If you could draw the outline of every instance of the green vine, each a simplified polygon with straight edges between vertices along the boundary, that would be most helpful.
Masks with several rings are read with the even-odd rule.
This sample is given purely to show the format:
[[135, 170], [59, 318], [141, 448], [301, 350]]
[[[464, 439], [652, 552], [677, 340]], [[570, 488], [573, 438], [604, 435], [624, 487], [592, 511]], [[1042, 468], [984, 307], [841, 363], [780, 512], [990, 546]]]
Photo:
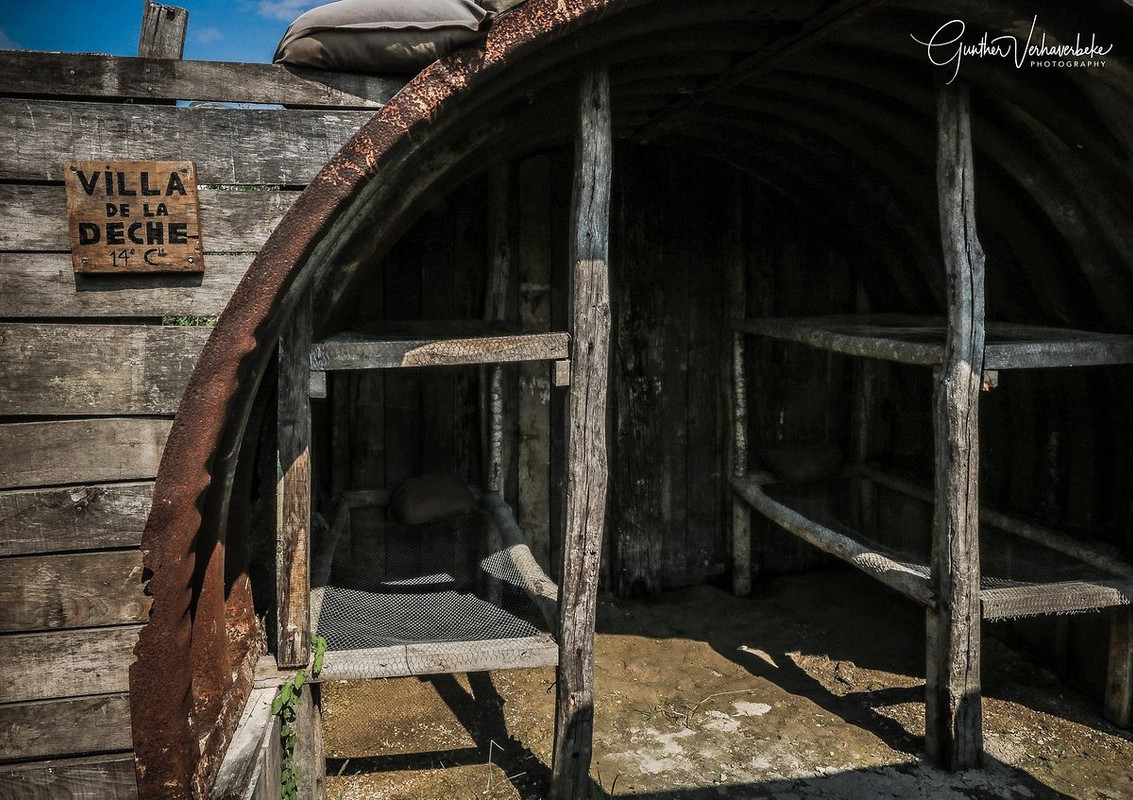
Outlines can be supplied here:
[[[281, 719], [280, 740], [282, 753], [281, 762], [281, 800], [299, 800], [299, 783], [301, 775], [295, 761], [294, 754], [297, 737], [294, 725], [297, 717], [297, 705], [306, 677], [305, 671], [298, 671], [292, 678], [281, 686], [279, 693], [273, 701], [271, 711]], [[311, 672], [316, 678], [321, 671], [327, 646], [325, 639], [318, 635], [311, 635], [311, 643], [314, 653]]]

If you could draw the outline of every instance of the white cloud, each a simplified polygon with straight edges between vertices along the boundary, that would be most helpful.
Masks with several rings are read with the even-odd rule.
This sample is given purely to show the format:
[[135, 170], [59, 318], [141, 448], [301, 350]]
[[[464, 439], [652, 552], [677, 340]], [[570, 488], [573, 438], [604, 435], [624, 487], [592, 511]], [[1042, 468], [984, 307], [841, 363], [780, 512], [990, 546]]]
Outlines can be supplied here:
[[324, 0], [271, 0], [259, 0], [257, 7], [258, 13], [266, 18], [290, 22], [301, 13], [325, 2]]
[[23, 49], [19, 44], [12, 39], [10, 37], [3, 29], [0, 29], [0, 49], [11, 49], [16, 50]]
[[206, 45], [225, 39], [223, 32], [219, 29], [215, 27], [207, 27], [198, 30], [193, 33], [194, 40], [197, 44]]

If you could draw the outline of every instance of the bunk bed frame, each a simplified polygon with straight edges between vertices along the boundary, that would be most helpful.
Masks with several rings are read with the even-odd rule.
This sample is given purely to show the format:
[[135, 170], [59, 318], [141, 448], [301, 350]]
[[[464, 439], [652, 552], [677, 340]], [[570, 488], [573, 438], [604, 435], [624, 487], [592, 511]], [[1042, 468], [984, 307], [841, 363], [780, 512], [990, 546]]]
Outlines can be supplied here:
[[[999, 370], [1133, 363], [1133, 337], [992, 322], [984, 320], [984, 257], [975, 231], [973, 159], [967, 87], [944, 86], [938, 94], [938, 194], [948, 291], [948, 312], [946, 320], [889, 316], [794, 319], [743, 319], [743, 274], [733, 278], [736, 299], [733, 309], [733, 552], [736, 593], [747, 594], [751, 585], [750, 512], [751, 508], [812, 545], [847, 562], [925, 607], [927, 632], [926, 747], [930, 759], [953, 771], [978, 765], [983, 752], [979, 662], [981, 620], [1082, 612], [1114, 607], [1106, 701], [1107, 718], [1128, 727], [1133, 703], [1133, 613], [1133, 567], [1089, 544], [979, 505], [979, 394], [983, 384], [993, 385]], [[751, 335], [802, 344], [863, 359], [854, 386], [859, 410], [870, 404], [877, 359], [934, 368], [935, 486], [924, 488], [865, 463], [870, 451], [869, 413], [855, 413], [854, 462], [847, 473], [860, 481], [857, 510], [862, 519], [876, 513], [876, 487], [880, 486], [934, 504], [930, 553], [916, 553], [882, 547], [859, 531], [835, 522], [819, 521], [777, 500], [764, 487], [775, 478], [748, 470], [744, 337]], [[980, 545], [993, 549], [998, 538], [1023, 538], [1059, 563], [1058, 579], [1013, 581], [981, 573]]]
[[[319, 591], [312, 592], [312, 569], [319, 577], [328, 570], [326, 553], [311, 553], [311, 398], [326, 396], [326, 371], [456, 365], [486, 366], [485, 479], [480, 501], [511, 568], [555, 637], [533, 636], [518, 640], [420, 644], [326, 653], [319, 680], [353, 679], [557, 665], [556, 715], [550, 799], [583, 797], [588, 791], [593, 719], [593, 654], [596, 601], [607, 478], [605, 427], [610, 325], [608, 251], [612, 143], [608, 70], [598, 66], [581, 77], [572, 208], [570, 332], [515, 332], [502, 324], [508, 277], [507, 259], [493, 247], [484, 320], [403, 323], [340, 333], [320, 342], [312, 341], [313, 315], [309, 291], [282, 331], [278, 348], [277, 457], [280, 471], [276, 499], [277, 652], [257, 673], [257, 686], [275, 685], [288, 669], [307, 668]], [[555, 386], [569, 386], [566, 509], [560, 592], [535, 561], [512, 510], [503, 499], [503, 363], [521, 361], [552, 361]], [[340, 499], [329, 538], [349, 524], [351, 508], [382, 503], [380, 492], [348, 493]]]

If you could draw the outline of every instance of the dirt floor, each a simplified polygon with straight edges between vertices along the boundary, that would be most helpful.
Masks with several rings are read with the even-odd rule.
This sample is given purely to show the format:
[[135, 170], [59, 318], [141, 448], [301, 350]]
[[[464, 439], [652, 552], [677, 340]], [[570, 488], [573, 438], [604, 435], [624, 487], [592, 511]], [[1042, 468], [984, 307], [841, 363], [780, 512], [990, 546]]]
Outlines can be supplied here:
[[[821, 572], [763, 582], [753, 598], [738, 599], [710, 586], [672, 592], [653, 603], [604, 601], [599, 610], [592, 798], [629, 797], [653, 800], [700, 800], [704, 798], [1089, 798], [1133, 798], [1133, 737], [1101, 720], [1098, 703], [1074, 691], [992, 638], [984, 636], [984, 716], [987, 768], [951, 775], [920, 764], [923, 746], [923, 612], [854, 572]], [[328, 800], [436, 800], [544, 798], [553, 716], [553, 669], [326, 685], [324, 699], [328, 766]]]

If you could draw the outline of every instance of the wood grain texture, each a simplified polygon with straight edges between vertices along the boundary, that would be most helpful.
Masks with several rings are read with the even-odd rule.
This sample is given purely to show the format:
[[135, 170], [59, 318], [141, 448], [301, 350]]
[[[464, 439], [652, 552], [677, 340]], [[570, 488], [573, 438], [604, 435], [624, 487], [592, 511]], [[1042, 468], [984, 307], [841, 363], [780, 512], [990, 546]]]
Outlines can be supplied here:
[[[518, 434], [518, 474], [517, 519], [536, 559], [547, 571], [550, 563], [550, 425], [551, 381], [548, 366], [542, 363], [526, 363], [519, 367]], [[550, 161], [545, 157], [537, 157], [521, 163], [518, 170], [519, 230], [516, 259], [519, 285], [519, 323], [526, 331], [547, 331], [550, 327], [551, 302], [550, 203]]]
[[[276, 687], [253, 689], [245, 706], [244, 712], [220, 767], [216, 780], [210, 793], [211, 800], [244, 800], [247, 792], [261, 778], [264, 767], [265, 746], [278, 746], [277, 742], [267, 742], [278, 718], [271, 714], [271, 705], [276, 693]], [[289, 672], [289, 678], [294, 678], [294, 672]], [[274, 660], [267, 656], [268, 660], [274, 665]]]
[[[205, 188], [199, 190], [202, 236], [205, 253], [255, 252], [261, 247], [299, 193], [295, 191], [245, 191]], [[23, 251], [67, 251], [70, 247], [65, 223], [67, 211], [64, 189], [57, 185], [34, 185], [0, 184], [0, 206], [7, 212], [6, 224], [0, 227], [0, 250]], [[211, 270], [214, 259], [209, 258], [209, 266]], [[0, 51], [0, 55], [11, 51]]]
[[1111, 622], [1104, 712], [1106, 719], [1121, 727], [1128, 728], [1133, 724], [1133, 608], [1115, 608], [1111, 612]]
[[93, 97], [107, 99], [228, 101], [246, 103], [284, 104], [293, 107], [342, 107], [377, 108], [386, 103], [406, 82], [403, 78], [341, 73], [268, 64], [112, 56], [108, 55], [2, 50], [0, 54], [0, 94], [36, 97]]
[[311, 508], [311, 469], [310, 458], [311, 432], [309, 388], [309, 356], [311, 349], [311, 301], [308, 293], [303, 296], [280, 337], [279, 346], [277, 440], [279, 470], [276, 500], [277, 640], [277, 660], [281, 667], [305, 667], [309, 656], [310, 621], [309, 610], [310, 586], [309, 563]]
[[[128, 694], [112, 694], [90, 697], [8, 704], [0, 706], [0, 762], [9, 760], [53, 758], [127, 751], [132, 747]], [[4, 778], [0, 777], [0, 788]]]
[[204, 327], [0, 323], [0, 405], [8, 415], [82, 415], [173, 414], [211, 329]]
[[325, 370], [352, 369], [373, 369], [491, 363], [556, 359], [567, 357], [569, 338], [566, 333], [536, 333], [511, 336], [487, 336], [472, 338], [454, 338], [385, 340], [362, 334], [346, 333], [315, 344], [311, 350], [310, 368]]
[[42, 254], [0, 253], [0, 315], [7, 318], [150, 317], [187, 315], [218, 316], [253, 259], [251, 255], [211, 256], [206, 275], [118, 275], [74, 276], [69, 254]]
[[116, 104], [0, 99], [0, 179], [63, 181], [63, 161], [67, 159], [90, 161], [127, 158], [147, 161], [188, 160], [196, 163], [198, 181], [208, 184], [302, 185], [308, 183], [347, 139], [371, 116], [370, 112], [136, 106]]
[[7, 455], [0, 465], [0, 489], [19, 488], [103, 481], [133, 481], [155, 477], [161, 454], [171, 426], [170, 420], [149, 418], [104, 418], [21, 423], [0, 425], [0, 451]]
[[120, 627], [8, 635], [0, 636], [0, 644], [10, 659], [5, 681], [0, 686], [0, 703], [128, 692], [128, 667], [134, 661], [133, 650], [141, 625], [129, 625]]
[[93, 485], [61, 489], [12, 490], [0, 492], [0, 527], [5, 533], [0, 539], [0, 556], [6, 556], [138, 546], [151, 505], [153, 482]]
[[163, 59], [182, 59], [185, 37], [188, 24], [188, 10], [184, 8], [145, 0], [142, 24], [139, 39], [138, 52], [139, 56]]
[[122, 755], [58, 760], [0, 767], [0, 797], [22, 800], [58, 800], [63, 797], [69, 800], [137, 800], [137, 788], [134, 761], [132, 755]]
[[606, 425], [610, 335], [610, 305], [608, 255], [612, 153], [611, 117], [608, 70], [604, 68], [588, 70], [582, 77], [579, 98], [579, 133], [576, 140], [574, 192], [572, 202], [572, 367], [568, 438], [568, 479], [560, 593], [559, 662], [556, 687], [556, 718], [552, 757], [551, 800], [582, 800], [590, 794], [589, 772], [592, 755], [594, 626], [605, 514], [608, 467]]
[[946, 769], [957, 770], [978, 766], [983, 754], [980, 676], [979, 531], [979, 402], [984, 350], [984, 257], [975, 229], [974, 178], [967, 88], [955, 85], [938, 91], [939, 133], [937, 171], [941, 231], [948, 290], [948, 335], [934, 393], [935, 471], [935, 501], [933, 531], [932, 582], [940, 604], [927, 612], [926, 747], [929, 758]]
[[151, 600], [144, 595], [142, 558], [139, 550], [59, 555], [28, 556], [0, 559], [0, 633], [104, 626], [146, 621]]

